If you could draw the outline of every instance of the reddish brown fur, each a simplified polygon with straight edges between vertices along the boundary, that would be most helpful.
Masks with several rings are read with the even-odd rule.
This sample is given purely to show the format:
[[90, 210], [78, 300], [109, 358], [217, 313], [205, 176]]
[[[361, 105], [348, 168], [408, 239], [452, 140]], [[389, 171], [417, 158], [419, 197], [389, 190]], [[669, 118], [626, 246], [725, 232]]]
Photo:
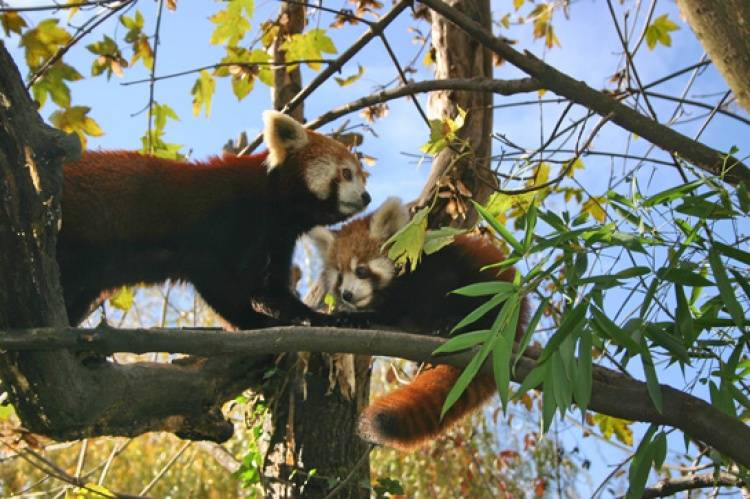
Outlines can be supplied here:
[[[210, 306], [232, 325], [244, 329], [301, 322], [319, 325], [357, 325], [356, 320], [338, 319], [312, 311], [298, 300], [289, 289], [292, 252], [297, 238], [316, 225], [339, 222], [348, 217], [339, 207], [339, 181], [333, 178], [326, 199], [309, 189], [308, 166], [318, 158], [336, 158], [341, 168], [352, 168], [355, 176], [366, 178], [359, 162], [345, 147], [332, 139], [307, 130], [307, 138], [303, 145], [285, 151], [284, 160], [269, 170], [266, 153], [244, 157], [224, 156], [201, 162], [185, 162], [153, 157], [127, 151], [85, 152], [80, 160], [65, 165], [62, 207], [62, 228], [58, 238], [57, 255], [69, 318], [75, 325], [113, 289], [126, 285], [159, 283], [171, 279], [190, 282]], [[283, 134], [289, 132], [288, 125], [281, 124]], [[363, 183], [362, 206], [367, 203]]]
[[[389, 285], [376, 291], [377, 299], [373, 300], [374, 322], [427, 333], [446, 331], [483, 302], [486, 298], [467, 298], [448, 293], [454, 289], [477, 282], [493, 280], [512, 281], [516, 271], [511, 267], [500, 272], [492, 269], [480, 270], [485, 266], [503, 261], [506, 256], [490, 237], [474, 234], [456, 236], [454, 243], [432, 255], [426, 255], [416, 270], [394, 278]], [[495, 381], [491, 376], [479, 375], [472, 381], [459, 399], [441, 421], [440, 414], [445, 399], [462, 370], [446, 365], [439, 365], [420, 374], [409, 384], [377, 398], [362, 414], [360, 420], [360, 432], [365, 439], [403, 450], [411, 450], [445, 433], [456, 423], [482, 406], [496, 391]], [[348, 223], [337, 232], [333, 244], [326, 257], [326, 266], [342, 271], [350, 270], [350, 263], [353, 257], [359, 262], [366, 262], [381, 255], [380, 249], [384, 241], [372, 238], [369, 231], [371, 215]], [[529, 304], [523, 299], [516, 334], [516, 340], [525, 332]], [[472, 330], [489, 329], [496, 315], [491, 312], [468, 328]]]

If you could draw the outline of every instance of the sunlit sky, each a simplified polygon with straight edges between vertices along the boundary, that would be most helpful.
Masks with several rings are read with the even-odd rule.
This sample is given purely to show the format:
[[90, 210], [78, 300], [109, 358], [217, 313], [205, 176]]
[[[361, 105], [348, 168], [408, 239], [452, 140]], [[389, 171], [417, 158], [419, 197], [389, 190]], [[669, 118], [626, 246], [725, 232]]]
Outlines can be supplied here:
[[[581, 0], [571, 2], [570, 19], [557, 12], [554, 24], [562, 48], [545, 49], [542, 42], [532, 40], [530, 25], [515, 26], [501, 34], [517, 40], [519, 49], [528, 49], [559, 69], [597, 89], [608, 87], [610, 76], [621, 67], [621, 49], [605, 1]], [[190, 91], [197, 74], [157, 81], [154, 98], [173, 107], [181, 119], [168, 125], [166, 140], [182, 144], [193, 159], [220, 153], [223, 144], [244, 129], [252, 138], [260, 129], [260, 113], [270, 107], [270, 90], [258, 81], [251, 95], [239, 103], [232, 93], [228, 79], [218, 79], [210, 116], [193, 117]], [[361, 151], [378, 159], [369, 182], [374, 207], [391, 194], [410, 200], [418, 194], [429, 170], [429, 160], [418, 161], [419, 148], [428, 139], [428, 130], [409, 100], [390, 101], [388, 115], [371, 126], [376, 135], [366, 133]], [[121, 78], [90, 78], [72, 84], [72, 104], [92, 106], [91, 116], [102, 126], [106, 135], [89, 140], [89, 148], [116, 149], [137, 149], [146, 127], [147, 84], [125, 86], [121, 83], [149, 77], [139, 62]], [[223, 49], [208, 43], [212, 27], [207, 18], [221, 7], [218, 3], [179, 0], [176, 12], [164, 11], [156, 74], [164, 75], [215, 63], [224, 56]], [[352, 85], [342, 88], [332, 81], [320, 88], [305, 103], [305, 116], [309, 120], [330, 109], [376, 91], [396, 77], [396, 71], [381, 43], [376, 38], [341, 70], [342, 77], [356, 73], [359, 64], [365, 68], [364, 76]], [[673, 1], [658, 2], [654, 16], [665, 14], [681, 28], [672, 34], [672, 48], [660, 46], [653, 50], [641, 47], [635, 59], [642, 82], [647, 83], [701, 60], [704, 51], [677, 12]], [[564, 106], [560, 103], [496, 109], [494, 116], [494, 131], [531, 150], [540, 145], [542, 132], [551, 130]], [[576, 177], [591, 195], [600, 196], [607, 192], [611, 170], [619, 177], [635, 163], [590, 156], [583, 158], [586, 166]], [[748, 127], [719, 114], [701, 136], [702, 141], [719, 150], [728, 150], [733, 144], [741, 147], [740, 157], [747, 155]], [[410, 26], [429, 34], [429, 26], [404, 14], [385, 31], [402, 64], [407, 65], [420, 50]], [[107, 34], [120, 41], [125, 31], [113, 18], [68, 53], [64, 59], [87, 77], [93, 57], [84, 46]], [[632, 153], [642, 153], [649, 144], [612, 124], [607, 124], [593, 143], [594, 150], [622, 152], [629, 142]], [[593, 462], [592, 483], [581, 483], [578, 492], [585, 497], [611, 469], [607, 465], [621, 461], [624, 454], [613, 453], [610, 446], [583, 445]], [[727, 87], [711, 66], [702, 71], [687, 96], [714, 105]], [[656, 165], [651, 176], [642, 177], [644, 190], [655, 192], [678, 181], [676, 173], [668, 167]], [[259, 22], [275, 15], [278, 1], [257, 1], [252, 32], [244, 41], [254, 40]], [[331, 33], [340, 53], [366, 29], [360, 24]], [[690, 78], [690, 72], [653, 89], [664, 94], [679, 95]], [[143, 0], [137, 4], [146, 19], [146, 33], [154, 30], [157, 2]], [[431, 70], [418, 57], [410, 77], [417, 81], [431, 78]], [[653, 99], [660, 120], [667, 121], [675, 108], [675, 103]], [[22, 49], [18, 47], [18, 37], [4, 40], [25, 75]], [[513, 8], [511, 0], [492, 0], [496, 20]], [[506, 63], [495, 69], [497, 78], [514, 78], [522, 75]], [[507, 97], [495, 96], [495, 104], [537, 99], [537, 93]], [[692, 138], [704, 121], [699, 118], [677, 128]], [[313, 16], [311, 26], [329, 27], [331, 15]], [[563, 440], [570, 449], [580, 437], [580, 430], [572, 430]], [[324, 3], [333, 8], [347, 7], [344, 0]], [[45, 118], [56, 108], [49, 102], [41, 111]], [[643, 14], [636, 21], [635, 37], [641, 34]], [[357, 113], [348, 117], [352, 125], [364, 121]], [[315, 73], [305, 67], [303, 79], [309, 82]], [[688, 107], [691, 116], [700, 116], [707, 111]], [[585, 114], [578, 107], [570, 114], [570, 120]], [[681, 378], [676, 376], [666, 381], [681, 387]], [[25, 15], [32, 22], [48, 14]], [[336, 129], [344, 120], [340, 120], [323, 130]], [[495, 154], [501, 153], [501, 143], [495, 142]], [[426, 108], [426, 97], [422, 94], [420, 101]], [[654, 157], [669, 158], [662, 151]], [[733, 111], [746, 116], [736, 105]], [[75, 16], [73, 26], [82, 20]], [[13, 5], [32, 3], [17, 1]]]

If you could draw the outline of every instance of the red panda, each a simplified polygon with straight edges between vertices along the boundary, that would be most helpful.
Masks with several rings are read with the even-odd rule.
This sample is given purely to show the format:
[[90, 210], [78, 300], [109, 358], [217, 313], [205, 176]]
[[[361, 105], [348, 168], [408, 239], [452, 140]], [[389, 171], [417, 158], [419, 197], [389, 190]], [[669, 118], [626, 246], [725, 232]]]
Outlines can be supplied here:
[[[335, 233], [319, 226], [309, 234], [323, 256], [322, 285], [344, 309], [369, 310], [374, 323], [427, 333], [446, 331], [482, 303], [482, 298], [471, 298], [449, 293], [457, 288], [473, 283], [497, 279], [510, 282], [514, 275], [514, 269], [494, 270], [481, 270], [484, 266], [503, 261], [506, 255], [488, 237], [466, 234], [457, 236], [452, 244], [433, 254], [425, 255], [416, 270], [399, 275], [392, 261], [381, 252], [382, 244], [407, 223], [409, 218], [407, 208], [396, 198], [389, 198], [372, 214], [350, 222]], [[445, 433], [452, 425], [479, 408], [497, 391], [493, 376], [478, 375], [441, 421], [440, 414], [444, 400], [462, 371], [449, 365], [438, 365], [419, 374], [411, 383], [377, 399], [361, 413], [358, 427], [360, 435], [367, 440], [403, 450], [411, 450]], [[526, 327], [527, 304], [524, 299], [516, 335], [518, 339]], [[488, 314], [471, 327], [478, 329], [490, 329], [494, 315]]]
[[340, 222], [365, 208], [371, 199], [365, 188], [366, 174], [357, 158], [336, 140], [308, 130], [291, 118], [275, 111], [264, 112], [264, 139], [269, 151], [257, 155], [240, 157], [216, 157], [204, 162], [183, 162], [124, 151], [86, 152], [79, 161], [64, 165], [62, 227], [58, 237], [57, 257], [69, 320], [76, 325], [115, 288], [139, 283], [154, 284], [172, 278], [192, 283], [203, 299], [223, 318], [236, 327], [244, 329], [291, 323], [338, 325], [349, 323], [312, 311], [289, 290], [292, 251], [298, 237], [316, 225]]

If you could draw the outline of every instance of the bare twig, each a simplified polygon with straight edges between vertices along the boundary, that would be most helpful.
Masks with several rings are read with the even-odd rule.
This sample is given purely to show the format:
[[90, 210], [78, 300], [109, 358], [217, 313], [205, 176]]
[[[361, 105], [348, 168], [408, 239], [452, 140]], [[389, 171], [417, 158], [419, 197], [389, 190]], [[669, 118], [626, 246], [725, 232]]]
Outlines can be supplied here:
[[160, 42], [160, 28], [162, 16], [164, 0], [159, 0], [155, 30], [153, 38], [153, 52], [152, 65], [149, 80], [149, 91], [148, 112], [147, 125], [146, 148], [146, 152], [151, 153], [153, 152], [153, 142], [152, 138], [153, 118], [154, 95], [155, 89], [155, 75], [157, 60], [158, 49]]
[[742, 486], [742, 482], [737, 477], [725, 472], [720, 472], [718, 476], [713, 473], [697, 474], [674, 478], [664, 479], [654, 485], [643, 490], [643, 498], [653, 498], [671, 496], [679, 492], [704, 488], [723, 487], [735, 487]]
[[492, 92], [505, 95], [536, 91], [541, 88], [540, 83], [529, 77], [516, 80], [464, 79], [431, 80], [411, 83], [392, 89], [382, 91], [336, 108], [307, 123], [306, 126], [314, 129], [324, 125], [340, 117], [373, 105], [410, 95], [437, 90], [470, 90], [482, 92]]
[[[249, 69], [255, 66], [268, 66], [272, 69], [300, 64], [312, 63], [321, 64], [329, 64], [335, 61], [331, 59], [303, 59], [285, 62], [255, 62], [251, 63], [245, 62], [225, 62], [207, 65], [182, 71], [158, 76], [154, 76], [152, 81], [157, 81], [165, 79], [169, 79], [197, 73], [204, 70], [235, 66]], [[151, 82], [152, 78], [145, 78], [143, 79], [121, 82], [120, 86], [127, 86]]]
[[[388, 25], [396, 19], [401, 12], [411, 5], [411, 0], [400, 0], [396, 5], [377, 22], [370, 25], [369, 30], [365, 33], [353, 44], [333, 63], [323, 70], [282, 109], [282, 112], [287, 113], [296, 107], [314, 91], [325, 82], [368, 43], [375, 37], [379, 35]], [[262, 135], [258, 134], [248, 146], [241, 154], [246, 154], [253, 151], [262, 142]]]
[[441, 0], [419, 0], [424, 4], [441, 14], [463, 29], [482, 44], [500, 55], [507, 61], [541, 82], [544, 87], [579, 104], [603, 116], [613, 113], [612, 121], [625, 129], [635, 133], [668, 152], [675, 153], [705, 171], [713, 175], [724, 175], [724, 180], [732, 184], [743, 183], [750, 187], [750, 169], [738, 159], [711, 148], [649, 118], [603, 93], [595, 90], [584, 83], [576, 80], [552, 67], [527, 51], [522, 53], [514, 49], [504, 40], [496, 37], [466, 15]]
[[144, 487], [140, 493], [141, 497], [142, 496], [146, 495], [175, 463], [193, 442], [189, 441], [184, 443], [181, 447], [170, 459], [164, 466], [148, 484]]
[[324, 499], [332, 499], [338, 495], [348, 484], [355, 476], [357, 472], [367, 461], [367, 459], [373, 447], [373, 444], [368, 444], [366, 449], [347, 475], [339, 484], [324, 497]]
[[109, 7], [129, 0], [94, 0], [90, 1], [84, 1], [61, 4], [57, 3], [48, 5], [33, 6], [25, 7], [0, 7], [0, 13], [5, 12], [27, 12], [53, 10], [63, 10], [84, 7]]

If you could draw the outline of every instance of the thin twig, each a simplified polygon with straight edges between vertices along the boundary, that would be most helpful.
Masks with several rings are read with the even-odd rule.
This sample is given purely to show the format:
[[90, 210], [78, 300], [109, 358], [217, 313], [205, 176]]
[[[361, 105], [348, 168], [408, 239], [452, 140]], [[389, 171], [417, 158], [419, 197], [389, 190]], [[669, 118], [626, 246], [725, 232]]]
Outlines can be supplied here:
[[95, 16], [86, 22], [78, 31], [65, 45], [61, 47], [34, 72], [29, 79], [26, 85], [27, 90], [33, 86], [49, 69], [53, 65], [63, 57], [68, 51], [73, 46], [79, 41], [86, 36], [112, 16], [136, 0], [124, 0], [121, 4], [111, 10], [99, 18]]
[[94, 6], [110, 8], [110, 4], [117, 4], [125, 0], [95, 0], [93, 1], [85, 1], [62, 4], [47, 5], [24, 7], [0, 7], [0, 13], [7, 12], [26, 12], [52, 10], [63, 10], [83, 7]]
[[153, 152], [152, 130], [155, 82], [155, 74], [157, 62], [157, 55], [160, 42], [160, 27], [162, 16], [164, 0], [159, 0], [153, 46], [153, 51], [152, 64], [149, 81], [148, 121], [147, 125], [146, 152], [150, 154]]
[[174, 464], [179, 458], [193, 443], [192, 440], [184, 443], [182, 447], [177, 451], [151, 481], [144, 487], [140, 493], [141, 496], [146, 495], [156, 484], [164, 475]]
[[[288, 113], [295, 108], [320, 86], [327, 81], [334, 73], [338, 71], [371, 40], [378, 35], [392, 22], [397, 18], [400, 13], [413, 3], [409, 0], [400, 0], [396, 5], [377, 22], [370, 25], [368, 30], [333, 63], [323, 70], [284, 107], [281, 112]], [[262, 135], [258, 134], [254, 139], [239, 155], [247, 154], [255, 150], [262, 141]]]
[[368, 444], [366, 449], [347, 475], [332, 491], [323, 498], [326, 499], [332, 499], [338, 495], [347, 485], [354, 477], [356, 473], [367, 461], [369, 454], [374, 447], [372, 444]]

